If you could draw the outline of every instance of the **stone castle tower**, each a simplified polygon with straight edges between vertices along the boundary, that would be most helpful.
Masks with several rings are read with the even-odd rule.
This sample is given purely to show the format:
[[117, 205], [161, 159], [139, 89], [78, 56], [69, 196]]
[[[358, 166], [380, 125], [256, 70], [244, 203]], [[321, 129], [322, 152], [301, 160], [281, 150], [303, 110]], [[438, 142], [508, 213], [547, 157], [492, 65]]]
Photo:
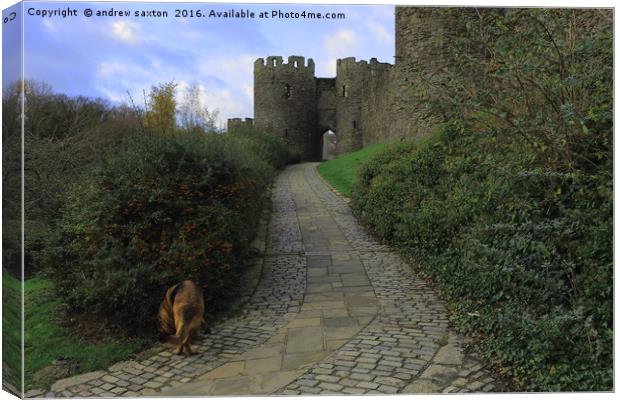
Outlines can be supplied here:
[[369, 61], [357, 61], [353, 57], [337, 60], [336, 78], [316, 78], [314, 61], [300, 56], [290, 56], [285, 63], [282, 57], [272, 56], [257, 59], [254, 64], [254, 120], [237, 118], [228, 120], [229, 128], [252, 126], [286, 139], [291, 147], [300, 150], [303, 160], [319, 160], [326, 157], [323, 149], [326, 132], [332, 131], [336, 137], [335, 155], [347, 153], [377, 142], [396, 139], [406, 136], [421, 136], [440, 120], [423, 113], [422, 106], [416, 102], [413, 95], [417, 84], [415, 71], [437, 71], [450, 66], [446, 48], [462, 27], [462, 22], [459, 18], [470, 14], [475, 17], [474, 9], [460, 8], [396, 7], [395, 24], [396, 64], [380, 63], [374, 58]]
[[[303, 159], [312, 160], [322, 159], [323, 137], [327, 131], [335, 132], [337, 139], [337, 153], [341, 154], [361, 148], [364, 144], [362, 132], [365, 121], [364, 105], [368, 103], [367, 98], [375, 91], [374, 87], [383, 75], [389, 71], [391, 65], [377, 62], [374, 58], [369, 63], [365, 61], [356, 62], [355, 58], [346, 58], [337, 61], [337, 78], [315, 78], [314, 73], [314, 61], [300, 56], [290, 56], [287, 62], [283, 62], [283, 57], [271, 56], [264, 59], [256, 59], [254, 66], [254, 126], [267, 132], [285, 138], [291, 146], [301, 150]], [[233, 126], [238, 126], [240, 119], [228, 120]]]
[[269, 133], [283, 137], [292, 145], [298, 147], [304, 159], [313, 159], [318, 151], [318, 146], [313, 135], [317, 122], [316, 95], [316, 81], [314, 75], [314, 62], [310, 58], [306, 66], [304, 57], [290, 56], [287, 63], [283, 63], [282, 57], [273, 57], [261, 58], [256, 60], [254, 64], [254, 100], [255, 126]]

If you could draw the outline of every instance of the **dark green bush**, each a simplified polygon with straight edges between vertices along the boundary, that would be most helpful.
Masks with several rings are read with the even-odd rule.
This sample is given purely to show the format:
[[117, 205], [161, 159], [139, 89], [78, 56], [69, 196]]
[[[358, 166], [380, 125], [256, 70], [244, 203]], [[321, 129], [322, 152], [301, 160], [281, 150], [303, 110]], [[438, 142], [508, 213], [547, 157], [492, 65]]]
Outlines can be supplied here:
[[288, 163], [289, 153], [286, 143], [283, 138], [274, 136], [256, 129], [242, 128], [239, 127], [227, 132], [238, 140], [245, 141], [247, 146], [252, 147], [253, 151], [257, 152], [258, 156], [263, 159], [268, 161], [274, 168], [279, 169], [283, 168]]
[[302, 161], [302, 151], [300, 147], [298, 146], [293, 146], [289, 145], [288, 150], [288, 154], [287, 163], [289, 164], [293, 164], [298, 163]]
[[613, 185], [610, 160], [588, 171], [552, 172], [538, 167], [539, 158], [522, 137], [501, 134], [496, 131], [474, 132], [462, 123], [450, 123], [423, 142], [394, 144], [361, 167], [358, 183], [353, 194], [353, 203], [358, 213], [379, 236], [397, 245], [417, 262], [419, 272], [437, 282], [452, 310], [451, 319], [456, 328], [480, 337], [483, 353], [525, 390], [610, 390], [612, 386], [612, 245]]
[[[443, 62], [421, 68], [412, 67], [411, 101], [443, 121], [450, 121], [424, 143], [406, 143], [390, 148], [363, 167], [353, 200], [358, 212], [377, 234], [400, 247], [418, 262], [420, 271], [438, 283], [452, 309], [452, 321], [460, 330], [478, 335], [483, 353], [525, 390], [611, 390], [613, 359], [612, 336], [613, 118], [613, 16], [610, 10], [544, 9], [482, 9], [461, 11], [454, 29], [460, 33], [446, 45]], [[437, 9], [438, 14], [453, 11]]]
[[[125, 106], [113, 106], [102, 100], [77, 96], [73, 97], [53, 92], [50, 86], [42, 82], [27, 80], [23, 84], [25, 100], [23, 137], [24, 143], [24, 221], [26, 234], [24, 240], [24, 271], [26, 278], [42, 269], [35, 261], [42, 250], [52, 220], [57, 217], [62, 201], [63, 188], [66, 182], [72, 182], [79, 174], [114, 152], [129, 133], [140, 126], [134, 111]], [[22, 166], [21, 151], [22, 116], [21, 111], [22, 87], [21, 83], [8, 86], [3, 92], [2, 106], [3, 132], [3, 166], [4, 170], [3, 183], [6, 189], [3, 196], [3, 210], [5, 233], [3, 237], [3, 254], [6, 259], [5, 266], [10, 268], [15, 276], [21, 276], [21, 176]]]
[[184, 279], [193, 279], [204, 288], [208, 314], [221, 309], [234, 293], [254, 232], [253, 228], [266, 199], [265, 193], [274, 173], [273, 167], [261, 157], [267, 154], [252, 141], [227, 135], [172, 135], [137, 135], [113, 157], [81, 176], [66, 194], [60, 218], [56, 221], [54, 237], [47, 242], [44, 260], [59, 295], [72, 311], [107, 320], [131, 332], [153, 329], [151, 323], [166, 288]]

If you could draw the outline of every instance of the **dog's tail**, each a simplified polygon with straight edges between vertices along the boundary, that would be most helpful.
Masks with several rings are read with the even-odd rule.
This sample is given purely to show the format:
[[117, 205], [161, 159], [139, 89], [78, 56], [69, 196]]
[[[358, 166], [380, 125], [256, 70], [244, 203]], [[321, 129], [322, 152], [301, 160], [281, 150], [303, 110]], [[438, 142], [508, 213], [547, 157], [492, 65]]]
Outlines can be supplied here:
[[[180, 314], [179, 323], [176, 330], [175, 334], [169, 336], [168, 341], [176, 346], [179, 346], [186, 343], [190, 338], [193, 322], [197, 317], [197, 312], [193, 307], [189, 307], [182, 310]], [[200, 319], [203, 320], [203, 316], [200, 316]]]
[[167, 337], [167, 341], [175, 346], [180, 346], [186, 342], [189, 336], [189, 330], [187, 325], [182, 321], [178, 327], [175, 335], [170, 335]]

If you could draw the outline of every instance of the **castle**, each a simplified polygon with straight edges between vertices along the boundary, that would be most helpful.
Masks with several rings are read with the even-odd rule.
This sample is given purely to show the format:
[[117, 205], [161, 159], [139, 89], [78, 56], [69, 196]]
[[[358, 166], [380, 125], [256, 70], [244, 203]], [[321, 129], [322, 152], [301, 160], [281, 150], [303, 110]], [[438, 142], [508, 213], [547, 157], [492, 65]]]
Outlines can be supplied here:
[[[446, 49], [449, 41], [458, 33], [458, 17], [474, 9], [396, 7], [395, 17], [396, 47], [395, 64], [381, 63], [374, 58], [369, 61], [358, 61], [354, 58], [338, 59], [336, 78], [316, 78], [314, 61], [300, 56], [289, 56], [287, 62], [277, 56], [257, 59], [254, 64], [254, 119], [228, 119], [228, 130], [243, 126], [252, 126], [286, 139], [290, 146], [298, 150], [304, 160], [321, 160], [356, 150], [376, 142], [395, 139], [405, 136], [418, 136], [424, 134], [438, 120], [423, 113], [419, 104], [412, 100], [412, 92], [416, 84], [414, 71], [442, 68], [442, 62], [447, 59]], [[329, 147], [326, 134], [335, 134], [335, 146]]]

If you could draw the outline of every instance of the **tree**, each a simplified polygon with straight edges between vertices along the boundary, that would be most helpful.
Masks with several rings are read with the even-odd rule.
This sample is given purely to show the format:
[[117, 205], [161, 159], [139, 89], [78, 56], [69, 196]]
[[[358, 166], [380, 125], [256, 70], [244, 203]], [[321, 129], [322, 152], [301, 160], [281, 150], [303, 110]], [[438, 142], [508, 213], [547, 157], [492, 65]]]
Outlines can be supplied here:
[[565, 172], [595, 168], [612, 158], [613, 51], [613, 17], [609, 10], [527, 9], [486, 9], [461, 13], [458, 25], [461, 29], [459, 35], [450, 42], [448, 66], [430, 70], [411, 71], [422, 87], [412, 91], [413, 100], [430, 108], [431, 114], [438, 115], [445, 121], [452, 119], [470, 119], [480, 127], [490, 127], [510, 135], [519, 135], [537, 152], [540, 164], [544, 169]]
[[152, 87], [147, 100], [145, 98], [146, 104], [146, 110], [144, 123], [145, 127], [154, 129], [164, 133], [174, 131], [176, 124], [175, 116], [176, 106], [175, 91], [178, 84], [171, 82], [161, 84]]
[[22, 162], [22, 99], [24, 104], [24, 139], [23, 182], [25, 191], [23, 200], [25, 229], [27, 233], [25, 243], [25, 261], [26, 274], [38, 269], [36, 258], [46, 236], [53, 230], [52, 223], [62, 205], [62, 194], [66, 186], [71, 184], [77, 176], [118, 151], [125, 139], [138, 129], [139, 121], [128, 107], [113, 107], [104, 100], [87, 98], [82, 96], [72, 97], [54, 92], [47, 83], [28, 80], [23, 82], [23, 95], [21, 81], [6, 89], [3, 94], [3, 184], [6, 189], [3, 198], [3, 213], [5, 233], [3, 237], [5, 264], [15, 266], [19, 272], [20, 261]]
[[189, 131], [193, 131], [212, 132], [216, 131], [216, 122], [218, 114], [218, 110], [210, 111], [205, 104], [204, 107], [200, 98], [201, 94], [201, 88], [195, 83], [190, 86], [185, 94], [179, 107], [180, 126]]

